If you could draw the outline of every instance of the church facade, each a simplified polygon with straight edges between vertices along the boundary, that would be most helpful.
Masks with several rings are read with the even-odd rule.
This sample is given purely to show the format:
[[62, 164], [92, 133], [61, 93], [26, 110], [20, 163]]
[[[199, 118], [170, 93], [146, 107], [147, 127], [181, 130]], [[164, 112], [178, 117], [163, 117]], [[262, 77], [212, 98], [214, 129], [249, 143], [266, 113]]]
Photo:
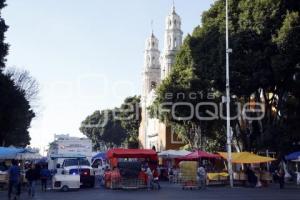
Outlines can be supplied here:
[[165, 25], [164, 46], [162, 54], [159, 49], [159, 41], [155, 36], [153, 32], [146, 41], [145, 46], [144, 57], [143, 76], [142, 80], [143, 84], [141, 98], [142, 118], [139, 130], [139, 139], [141, 148], [154, 148], [158, 151], [173, 149], [178, 149], [185, 144], [176, 134], [171, 127], [161, 122], [156, 118], [150, 118], [147, 108], [152, 104], [156, 97], [155, 89], [161, 82], [164, 79], [168, 76], [175, 61], [175, 57], [181, 46], [183, 33], [181, 29], [181, 17], [176, 13], [174, 5], [169, 15], [166, 18]]

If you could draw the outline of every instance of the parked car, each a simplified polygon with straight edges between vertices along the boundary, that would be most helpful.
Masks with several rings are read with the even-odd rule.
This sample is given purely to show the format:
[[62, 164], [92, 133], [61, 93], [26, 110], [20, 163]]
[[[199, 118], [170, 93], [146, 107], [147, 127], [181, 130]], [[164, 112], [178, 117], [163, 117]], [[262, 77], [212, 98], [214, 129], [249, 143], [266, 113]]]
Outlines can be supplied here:
[[4, 165], [0, 165], [0, 187], [5, 187], [3, 186], [7, 185], [8, 181], [8, 168]]

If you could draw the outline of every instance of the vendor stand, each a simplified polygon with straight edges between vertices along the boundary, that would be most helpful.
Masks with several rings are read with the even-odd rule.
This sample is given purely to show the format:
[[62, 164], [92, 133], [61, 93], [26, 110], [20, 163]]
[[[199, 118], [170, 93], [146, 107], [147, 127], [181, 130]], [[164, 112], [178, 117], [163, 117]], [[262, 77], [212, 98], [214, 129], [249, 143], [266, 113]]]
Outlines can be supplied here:
[[157, 154], [154, 150], [142, 149], [126, 149], [118, 148], [116, 149], [112, 149], [107, 152], [107, 158], [109, 162], [111, 170], [105, 173], [105, 187], [113, 189], [135, 189], [142, 188], [146, 187], [147, 177], [145, 173], [141, 170], [143, 165], [147, 164], [152, 170], [157, 168], [157, 164], [158, 160]]
[[[216, 163], [219, 161], [221, 161], [221, 156], [203, 151], [199, 150], [197, 150], [183, 157], [178, 158], [177, 160], [180, 161], [196, 161], [199, 163], [203, 162], [205, 160], [209, 160], [213, 162], [214, 162], [214, 166], [206, 169], [207, 171], [207, 179], [206, 181], [207, 185], [213, 185], [220, 184], [224, 184], [224, 182], [227, 182], [228, 178], [228, 174], [223, 172], [219, 173], [220, 170], [216, 170]], [[185, 177], [181, 174], [180, 173], [181, 178], [179, 179], [183, 179]], [[196, 174], [195, 177], [197, 176]]]
[[[256, 164], [269, 163], [276, 160], [273, 158], [261, 156], [248, 152], [235, 152], [233, 153], [232, 154], [232, 163], [234, 164], [238, 164], [242, 165], [247, 164], [252, 165]], [[258, 180], [260, 180], [264, 185], [268, 185], [272, 180], [272, 175], [267, 171], [263, 171], [259, 170], [261, 171], [256, 171], [255, 174]], [[244, 185], [247, 183], [248, 179], [246, 174], [243, 169], [242, 171], [238, 171], [234, 172], [234, 180], [236, 184], [240, 184]], [[227, 160], [227, 153], [223, 152], [219, 152], [219, 155], [226, 160]]]
[[296, 179], [296, 183], [299, 187], [300, 183], [300, 170], [299, 166], [300, 160], [300, 151], [295, 152], [291, 153], [286, 156], [285, 157], [286, 160], [288, 161], [292, 161], [293, 164], [295, 164], [295, 168], [293, 169], [295, 169]]
[[[27, 148], [6, 147], [0, 147], [0, 161], [5, 161], [10, 163], [10, 160], [19, 160], [20, 162], [19, 164], [22, 170], [21, 171], [21, 183], [24, 184], [28, 181], [26, 179], [25, 177], [25, 173], [24, 162], [27, 161], [33, 161], [41, 158], [41, 155], [37, 152]], [[5, 187], [8, 183], [8, 172], [6, 171], [2, 171], [0, 174], [0, 185], [1, 185]]]
[[300, 157], [296, 160], [292, 160], [292, 162], [295, 162], [297, 167], [296, 172], [296, 183], [299, 187], [300, 185], [300, 177], [299, 166], [298, 166], [300, 162]]
[[[191, 153], [190, 151], [184, 150], [167, 150], [159, 152], [158, 154], [160, 166], [159, 168], [160, 174], [160, 180], [163, 180], [168, 181], [171, 183], [177, 183], [178, 181], [178, 173], [179, 173], [177, 169], [178, 165], [178, 162], [176, 162], [176, 159], [183, 157]], [[173, 173], [171, 176], [169, 173], [172, 168]]]

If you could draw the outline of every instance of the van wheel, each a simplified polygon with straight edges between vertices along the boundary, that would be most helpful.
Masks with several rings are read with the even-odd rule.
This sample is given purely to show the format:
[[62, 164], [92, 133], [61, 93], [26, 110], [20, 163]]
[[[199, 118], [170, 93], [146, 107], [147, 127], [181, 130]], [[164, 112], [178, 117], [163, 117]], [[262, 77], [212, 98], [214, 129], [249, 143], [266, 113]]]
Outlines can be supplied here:
[[62, 191], [65, 192], [67, 192], [69, 190], [68, 185], [67, 187], [66, 185], [62, 187]]

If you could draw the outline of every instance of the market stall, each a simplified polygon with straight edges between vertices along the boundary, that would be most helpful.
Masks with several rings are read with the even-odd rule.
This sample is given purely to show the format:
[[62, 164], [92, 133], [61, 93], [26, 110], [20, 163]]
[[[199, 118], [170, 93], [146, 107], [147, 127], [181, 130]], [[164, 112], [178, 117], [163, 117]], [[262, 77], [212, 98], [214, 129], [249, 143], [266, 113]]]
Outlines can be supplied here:
[[[41, 156], [38, 152], [31, 150], [33, 149], [26, 148], [6, 147], [0, 147], [0, 161], [4, 162], [5, 163], [10, 163], [10, 161], [14, 159], [20, 161], [19, 163], [22, 169], [21, 174], [21, 181], [22, 183], [26, 183], [25, 175], [25, 171], [24, 166], [25, 161], [33, 161], [41, 158]], [[0, 185], [4, 185], [7, 184], [8, 179], [8, 175], [7, 171], [1, 171], [0, 174]]]
[[295, 152], [291, 153], [286, 156], [285, 155], [285, 159], [289, 161], [292, 160], [296, 160], [300, 159], [300, 151]]
[[[177, 170], [178, 164], [179, 164], [176, 159], [187, 155], [191, 153], [190, 151], [184, 150], [166, 150], [159, 153], [158, 152], [159, 161], [160, 179], [161, 180], [167, 181], [175, 183], [178, 181], [177, 176], [179, 172], [179, 170]], [[169, 173], [171, 168], [174, 168], [172, 169], [174, 173], [170, 179], [170, 177]]]
[[23, 153], [27, 153], [25, 152], [29, 151], [23, 148], [9, 147], [0, 147], [0, 160], [16, 159], [17, 155]]
[[106, 152], [100, 152], [98, 153], [92, 157], [92, 162], [97, 159], [106, 160], [107, 159], [106, 154]]
[[298, 159], [294, 160], [291, 161], [295, 163], [296, 163], [296, 173], [295, 171], [296, 175], [296, 183], [299, 187], [300, 183], [300, 174], [299, 170], [300, 156]]
[[220, 159], [221, 157], [219, 155], [210, 153], [204, 151], [198, 150], [197, 150], [193, 152], [189, 154], [188, 154], [185, 156], [178, 158], [181, 160], [198, 160], [196, 161], [203, 159]]
[[190, 151], [184, 150], [168, 150], [164, 151], [160, 151], [162, 152], [158, 153], [158, 157], [166, 159], [173, 159], [182, 157], [187, 155], [191, 153]]
[[[266, 163], [271, 163], [269, 162], [275, 161], [275, 159], [270, 157], [261, 156], [248, 152], [233, 152], [232, 155], [232, 163], [234, 164], [238, 164], [242, 165], [246, 164], [250, 165]], [[257, 170], [256, 172], [255, 170], [255, 175], [259, 181], [260, 180], [263, 183], [267, 185], [268, 183], [272, 181], [272, 175], [266, 170]], [[234, 181], [238, 183], [242, 183], [244, 186], [248, 180], [247, 176], [245, 172], [242, 167], [242, 170], [234, 172]], [[227, 160], [228, 154], [224, 152], [219, 152], [219, 154], [223, 159]]]
[[112, 149], [107, 152], [107, 159], [109, 160], [111, 171], [105, 172], [105, 186], [108, 188], [115, 189], [117, 188], [128, 189], [145, 187], [147, 179], [145, 173], [141, 170], [146, 163], [152, 170], [156, 168], [158, 160], [157, 154], [154, 150], [142, 149], [126, 149], [118, 148], [116, 149]]
[[291, 153], [284, 157], [287, 161], [291, 161], [291, 163], [293, 166], [295, 170], [296, 178], [296, 184], [299, 185], [300, 185], [300, 166], [299, 168], [300, 164], [300, 151], [295, 152]]
[[197, 176], [197, 172], [198, 164], [196, 161], [181, 161], [179, 164], [181, 177], [182, 189], [191, 189], [198, 188]]
[[222, 159], [220, 155], [216, 154], [214, 154], [199, 150], [197, 150], [185, 156], [178, 158], [179, 161], [197, 161], [200, 163], [206, 163], [207, 177], [207, 184], [210, 185], [223, 184], [228, 178], [228, 174], [223, 172], [219, 172], [218, 168], [222, 169], [221, 168], [222, 164], [221, 161]]

